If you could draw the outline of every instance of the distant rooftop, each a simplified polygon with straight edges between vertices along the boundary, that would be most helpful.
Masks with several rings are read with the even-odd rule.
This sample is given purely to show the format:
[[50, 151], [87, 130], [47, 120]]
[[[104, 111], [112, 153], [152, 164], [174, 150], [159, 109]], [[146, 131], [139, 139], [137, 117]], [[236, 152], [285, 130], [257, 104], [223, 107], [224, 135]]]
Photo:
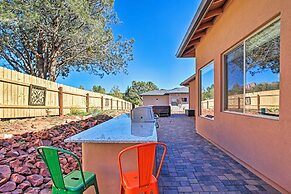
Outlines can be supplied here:
[[172, 94], [180, 93], [178, 94], [185, 93], [185, 94], [189, 93], [189, 88], [187, 87], [179, 87], [177, 88], [176, 88], [168, 90], [163, 89], [159, 90], [155, 90], [147, 92], [140, 94], [142, 96], [158, 96]]

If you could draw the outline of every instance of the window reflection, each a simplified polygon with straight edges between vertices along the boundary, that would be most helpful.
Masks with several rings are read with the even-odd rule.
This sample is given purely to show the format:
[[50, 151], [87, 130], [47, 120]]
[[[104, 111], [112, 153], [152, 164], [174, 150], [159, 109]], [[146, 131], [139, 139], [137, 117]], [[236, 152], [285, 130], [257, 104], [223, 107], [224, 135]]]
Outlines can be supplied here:
[[226, 95], [225, 102], [225, 107], [227, 110], [239, 112], [243, 112], [244, 98], [244, 71], [243, 73], [244, 67], [243, 46], [244, 45], [241, 45], [236, 48], [227, 54], [225, 57], [226, 65], [225, 63], [226, 75], [226, 84], [225, 97]]
[[205, 117], [212, 118], [214, 117], [214, 64], [213, 62], [204, 67], [200, 70], [200, 115]]
[[273, 116], [279, 116], [279, 94], [280, 72], [280, 21], [278, 20], [244, 41], [243, 44], [233, 49], [225, 55], [225, 100], [225, 110], [247, 113], [248, 114], [259, 114]]

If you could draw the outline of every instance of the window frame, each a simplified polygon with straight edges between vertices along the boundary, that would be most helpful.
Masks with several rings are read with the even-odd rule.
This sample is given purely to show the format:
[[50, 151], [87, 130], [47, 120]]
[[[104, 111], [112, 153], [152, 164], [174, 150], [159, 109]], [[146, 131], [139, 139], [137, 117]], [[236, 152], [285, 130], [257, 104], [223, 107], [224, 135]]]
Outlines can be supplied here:
[[211, 120], [213, 121], [215, 117], [215, 93], [212, 95], [214, 96], [213, 101], [214, 105], [213, 106], [214, 114], [212, 118], [207, 117], [202, 115], [201, 112], [202, 114], [201, 97], [201, 83], [202, 85], [201, 78], [202, 74], [201, 73], [202, 69], [206, 67], [211, 64], [213, 64], [213, 69], [214, 73], [213, 78], [214, 90], [215, 92], [215, 66], [214, 59], [213, 59], [198, 69], [198, 74], [199, 72], [198, 76], [199, 80], [198, 78], [198, 107], [199, 108], [198, 112], [198, 116], [201, 118], [202, 118], [206, 119]]
[[[253, 32], [245, 37], [240, 41], [233, 46], [226, 50], [222, 55], [222, 83], [222, 107], [222, 112], [226, 113], [239, 115], [251, 117], [267, 119], [275, 120], [279, 120], [280, 116], [280, 112], [278, 116], [265, 115], [259, 114], [255, 114], [245, 113], [245, 109], [244, 107], [243, 112], [239, 112], [228, 110], [226, 110], [226, 86], [227, 82], [226, 77], [227, 72], [226, 67], [225, 59], [226, 55], [230, 53], [232, 51], [240, 46], [243, 46], [244, 69], [243, 72], [244, 82], [246, 79], [246, 65], [245, 60], [246, 62], [245, 47], [245, 42], [260, 32], [267, 28], [274, 23], [281, 20], [280, 16], [270, 20], [257, 29]], [[243, 87], [243, 91], [244, 99], [245, 97], [246, 92], [245, 87], [245, 82]], [[279, 98], [281, 94], [281, 91], [279, 88]], [[281, 44], [280, 46], [280, 57], [281, 55]], [[279, 101], [279, 111], [281, 106]], [[281, 83], [280, 78], [279, 80], [279, 86]], [[280, 40], [281, 38], [281, 32], [280, 34]], [[245, 103], [245, 99], [244, 100], [244, 105]], [[281, 62], [280, 65], [281, 67]]]

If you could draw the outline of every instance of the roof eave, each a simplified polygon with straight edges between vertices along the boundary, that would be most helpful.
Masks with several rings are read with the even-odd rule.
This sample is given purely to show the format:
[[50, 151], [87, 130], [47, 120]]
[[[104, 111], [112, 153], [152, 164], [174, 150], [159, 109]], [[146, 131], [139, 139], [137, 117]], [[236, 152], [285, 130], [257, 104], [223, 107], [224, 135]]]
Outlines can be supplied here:
[[196, 79], [196, 74], [195, 74], [191, 76], [186, 79], [182, 82], [181, 83], [180, 85], [183, 86], [188, 86], [190, 82]]
[[180, 45], [176, 54], [176, 57], [180, 58], [185, 57], [183, 54], [185, 50], [185, 48], [189, 42], [193, 34], [199, 25], [204, 16], [205, 15], [213, 0], [202, 0], [201, 4], [200, 4], [198, 9], [194, 17], [191, 22], [191, 23], [183, 39], [181, 44]]

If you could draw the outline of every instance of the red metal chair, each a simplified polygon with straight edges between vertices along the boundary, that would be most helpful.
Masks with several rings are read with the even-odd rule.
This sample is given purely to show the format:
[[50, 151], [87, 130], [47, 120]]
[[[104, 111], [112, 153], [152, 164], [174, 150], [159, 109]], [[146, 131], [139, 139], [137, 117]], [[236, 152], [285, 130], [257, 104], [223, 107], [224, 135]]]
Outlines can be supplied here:
[[[153, 191], [153, 194], [158, 194], [158, 185], [157, 180], [159, 176], [166, 152], [166, 145], [163, 143], [156, 142], [150, 143], [140, 144], [126, 148], [120, 152], [118, 158], [118, 162], [120, 174], [121, 185], [120, 186], [120, 194], [135, 194], [144, 193], [149, 194]], [[125, 172], [122, 171], [122, 157], [124, 153], [128, 151], [133, 149], [137, 149], [137, 160], [138, 162], [137, 171]], [[154, 177], [153, 172], [155, 163], [156, 147], [157, 145], [161, 145], [163, 148], [163, 154], [156, 174]]]

